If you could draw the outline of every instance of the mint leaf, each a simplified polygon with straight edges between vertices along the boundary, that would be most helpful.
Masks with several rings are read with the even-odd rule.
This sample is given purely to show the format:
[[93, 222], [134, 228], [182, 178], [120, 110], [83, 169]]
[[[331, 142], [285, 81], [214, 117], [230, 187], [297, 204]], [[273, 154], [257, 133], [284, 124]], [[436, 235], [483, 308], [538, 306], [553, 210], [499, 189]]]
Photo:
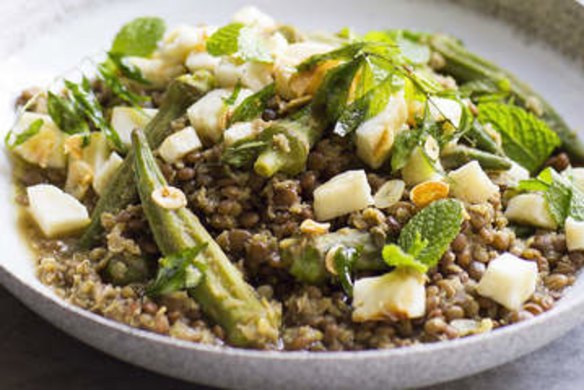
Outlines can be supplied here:
[[160, 260], [157, 274], [155, 279], [147, 288], [145, 293], [149, 296], [158, 296], [167, 294], [178, 291], [191, 289], [197, 286], [203, 277], [206, 268], [203, 263], [196, 261], [196, 257], [208, 246], [205, 243], [165, 257]]
[[354, 77], [365, 62], [365, 57], [358, 57], [328, 71], [325, 76], [323, 81], [316, 93], [311, 104], [313, 117], [326, 126], [330, 124], [334, 124], [339, 118], [344, 109], [345, 109]]
[[74, 104], [74, 102], [66, 98], [57, 95], [49, 91], [47, 101], [48, 113], [59, 129], [68, 134], [88, 134], [90, 130], [81, 108]]
[[112, 63], [105, 62], [97, 66], [98, 76], [111, 91], [115, 95], [124, 101], [134, 106], [138, 106], [145, 101], [149, 99], [145, 96], [139, 95], [133, 92], [123, 84], [116, 73], [116, 69]]
[[[21, 145], [29, 139], [33, 137], [39, 133], [44, 123], [43, 119], [39, 118], [34, 121], [29, 125], [27, 129], [18, 134], [14, 135], [11, 130], [5, 139], [7, 146], [11, 149]], [[12, 137], [15, 140], [11, 141]]]
[[161, 18], [155, 17], [139, 17], [123, 26], [116, 36], [112, 45], [111, 52], [118, 55], [129, 56], [146, 57], [152, 54], [156, 48], [159, 41], [163, 36], [166, 29], [165, 23]]
[[392, 172], [395, 172], [403, 168], [406, 164], [414, 149], [418, 146], [422, 144], [425, 134], [424, 128], [415, 128], [409, 131], [402, 131], [398, 133], [394, 142], [391, 160], [391, 164]]
[[547, 159], [555, 148], [561, 145], [559, 137], [542, 121], [530, 113], [518, 107], [500, 103], [484, 103], [479, 105], [479, 121], [483, 124], [490, 123], [501, 135], [504, 152], [510, 158], [532, 172], [536, 171]]
[[362, 96], [357, 99], [352, 103], [342, 112], [338, 121], [333, 131], [334, 133], [343, 137], [357, 129], [360, 124], [382, 112], [386, 107], [392, 95], [403, 87], [403, 79], [393, 75], [391, 75], [374, 87], [370, 89]]
[[232, 55], [237, 53], [239, 46], [238, 41], [240, 32], [245, 26], [241, 23], [231, 23], [219, 29], [209, 37], [206, 44], [206, 48], [208, 53], [213, 56], [217, 56]]
[[228, 106], [232, 106], [236, 101], [241, 91], [242, 87], [241, 83], [238, 81], [229, 97], [223, 99], [224, 103]]
[[398, 245], [392, 244], [388, 244], [390, 245], [385, 245], [382, 252], [382, 256], [384, 260], [389, 266], [396, 267], [403, 267], [412, 268], [416, 270], [421, 273], [426, 273], [429, 267], [419, 261], [412, 255], [403, 251]]
[[[451, 199], [446, 199], [433, 202], [418, 213], [405, 225], [400, 234], [398, 241], [398, 245], [408, 253], [413, 253], [418, 252], [414, 258], [428, 267], [436, 265], [450, 244], [460, 231], [463, 220], [463, 207], [459, 201]], [[426, 241], [428, 243], [420, 251], [420, 242]]]
[[253, 120], [261, 115], [267, 106], [269, 102], [275, 95], [276, 91], [274, 82], [263, 88], [257, 92], [249, 96], [238, 105], [234, 111], [230, 119], [230, 123], [244, 122]]
[[261, 140], [250, 139], [252, 140], [243, 140], [232, 145], [223, 152], [222, 159], [223, 162], [232, 166], [241, 168], [242, 167], [248, 166], [253, 163], [261, 151], [263, 151], [269, 144], [268, 142]]
[[76, 111], [80, 112], [98, 129], [104, 133], [106, 137], [118, 151], [125, 152], [126, 148], [123, 144], [118, 134], [109, 124], [104, 117], [102, 108], [91, 88], [90, 81], [84, 76], [80, 85], [65, 79], [65, 86], [67, 87], [70, 98], [76, 108]]
[[[130, 80], [146, 85], [150, 85], [151, 83], [149, 80], [145, 79], [140, 69], [135, 65], [127, 61], [126, 58], [118, 54], [108, 52], [108, 61], [105, 62], [106, 66], [111, 66], [116, 69], [120, 72], [122, 76]], [[111, 61], [111, 65], [107, 64]]]
[[221, 28], [209, 37], [206, 46], [208, 53], [214, 56], [225, 56], [236, 55], [244, 61], [249, 61], [264, 62], [268, 63], [273, 61], [270, 52], [266, 47], [263, 39], [254, 28], [246, 27], [241, 23], [231, 23]]
[[430, 59], [430, 48], [422, 42], [422, 40], [426, 34], [420, 33], [416, 33], [406, 30], [389, 30], [385, 31], [370, 31], [362, 38], [366, 41], [375, 42], [383, 42], [395, 45], [398, 47], [400, 52], [411, 64], [420, 65], [428, 63]]

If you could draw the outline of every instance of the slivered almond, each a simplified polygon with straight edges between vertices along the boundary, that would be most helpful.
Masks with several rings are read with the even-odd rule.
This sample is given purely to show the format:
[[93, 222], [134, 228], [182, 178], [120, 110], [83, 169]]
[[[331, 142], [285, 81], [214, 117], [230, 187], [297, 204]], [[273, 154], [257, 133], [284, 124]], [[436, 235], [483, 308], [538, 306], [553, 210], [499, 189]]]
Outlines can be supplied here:
[[315, 221], [311, 219], [306, 219], [301, 223], [300, 227], [300, 231], [305, 234], [314, 236], [328, 233], [330, 228], [330, 223], [320, 223]]
[[427, 181], [417, 185], [411, 190], [410, 195], [411, 199], [415, 205], [422, 208], [437, 200], [447, 198], [449, 191], [449, 185], [441, 181]]

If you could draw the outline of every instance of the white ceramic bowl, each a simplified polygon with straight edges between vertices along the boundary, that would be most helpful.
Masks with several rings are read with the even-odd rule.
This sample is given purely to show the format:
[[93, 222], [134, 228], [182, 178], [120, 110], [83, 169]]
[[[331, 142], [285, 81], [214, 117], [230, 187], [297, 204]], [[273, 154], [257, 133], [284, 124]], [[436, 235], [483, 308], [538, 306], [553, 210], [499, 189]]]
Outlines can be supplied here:
[[[180, 341], [128, 327], [79, 309], [60, 300], [35, 278], [32, 258], [16, 228], [16, 213], [10, 179], [10, 168], [6, 156], [4, 152], [0, 156], [0, 281], [16, 296], [32, 309], [63, 330], [91, 345], [121, 359], [164, 374], [195, 382], [234, 388], [384, 388], [421, 386], [472, 374], [504, 363], [536, 349], [563, 334], [580, 322], [584, 308], [584, 282], [581, 277], [563, 300], [551, 311], [526, 322], [482, 335], [453, 341], [394, 350], [338, 353], [266, 352], [218, 348]], [[572, 126], [584, 124], [584, 73], [581, 66], [545, 46], [543, 40], [554, 43], [564, 53], [583, 60], [584, 13], [578, 4], [569, 0], [543, 1], [525, 0], [489, 2], [458, 0], [456, 5], [443, 1], [319, 0], [299, 0], [280, 2], [263, 0], [254, 2], [280, 19], [311, 29], [338, 29], [349, 24], [360, 30], [388, 27], [408, 27], [433, 31], [447, 31], [463, 38], [470, 47], [517, 73], [553, 103]], [[106, 48], [118, 27], [135, 16], [148, 14], [161, 15], [171, 23], [225, 23], [229, 15], [247, 1], [119, 1], [63, 0], [50, 2], [36, 0], [23, 2], [1, 2], [0, 11], [3, 26], [0, 35], [0, 122], [4, 130], [10, 126], [13, 100], [19, 90], [32, 85], [46, 85], [55, 75], [62, 74], [87, 56]], [[528, 36], [494, 18], [467, 10], [462, 5], [497, 14], [501, 19], [514, 19], [520, 28], [530, 32]]]

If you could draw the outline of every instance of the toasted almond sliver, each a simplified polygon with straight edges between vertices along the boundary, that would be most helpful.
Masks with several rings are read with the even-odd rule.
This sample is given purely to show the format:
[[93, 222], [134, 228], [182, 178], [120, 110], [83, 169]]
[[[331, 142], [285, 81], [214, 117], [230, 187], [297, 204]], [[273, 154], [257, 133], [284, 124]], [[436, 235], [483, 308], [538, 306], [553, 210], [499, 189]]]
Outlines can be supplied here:
[[380, 187], [374, 196], [374, 204], [377, 208], [382, 209], [387, 208], [398, 202], [401, 198], [405, 189], [405, 182], [401, 180], [389, 180]]
[[334, 274], [332, 275], [337, 275], [337, 271], [336, 271], [334, 263], [334, 259], [336, 252], [340, 249], [341, 245], [338, 244], [333, 246], [333, 247], [329, 249], [325, 256], [325, 267], [329, 273]]
[[163, 186], [165, 187], [160, 187], [154, 190], [151, 195], [153, 201], [159, 206], [165, 209], [171, 210], [175, 210], [187, 206], [187, 200], [185, 194], [179, 189], [175, 187], [169, 186]]
[[437, 200], [447, 198], [449, 191], [449, 185], [441, 181], [427, 181], [417, 185], [412, 189], [410, 193], [410, 197], [414, 204], [419, 207], [424, 207]]
[[328, 233], [330, 228], [330, 223], [320, 223], [315, 221], [311, 219], [306, 219], [301, 223], [300, 227], [300, 231], [305, 234], [310, 235], [320, 235]]

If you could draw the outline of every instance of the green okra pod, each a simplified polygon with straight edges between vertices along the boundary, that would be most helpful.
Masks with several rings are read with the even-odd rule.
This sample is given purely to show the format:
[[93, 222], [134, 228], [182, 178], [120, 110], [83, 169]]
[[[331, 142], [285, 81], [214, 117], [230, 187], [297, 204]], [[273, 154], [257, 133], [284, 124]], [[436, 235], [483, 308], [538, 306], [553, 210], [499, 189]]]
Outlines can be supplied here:
[[331, 274], [327, 272], [325, 261], [328, 251], [338, 245], [358, 250], [359, 255], [353, 266], [353, 271], [376, 271], [383, 270], [388, 268], [381, 256], [381, 248], [374, 244], [370, 234], [347, 228], [334, 232], [315, 237], [309, 237], [291, 238], [283, 241], [280, 245], [280, 253], [285, 262], [289, 267], [289, 272], [299, 281], [316, 284], [323, 282]]
[[170, 256], [197, 246], [206, 245], [197, 256], [197, 261], [205, 267], [201, 281], [188, 292], [201, 306], [206, 315], [215, 322], [222, 326], [226, 333], [229, 343], [235, 346], [262, 348], [275, 343], [279, 337], [280, 315], [265, 299], [259, 297], [255, 290], [245, 282], [242, 274], [228, 258], [194, 214], [185, 206], [178, 208], [165, 208], [156, 201], [155, 192], [168, 187], [142, 132], [137, 129], [132, 136], [133, 144], [135, 179], [144, 212], [158, 247], [164, 256]]
[[443, 57], [445, 61], [445, 67], [440, 71], [452, 76], [460, 83], [484, 80], [490, 81], [495, 85], [507, 85], [510, 92], [516, 103], [523, 107], [528, 107], [531, 101], [538, 101], [542, 112], [540, 118], [547, 123], [550, 128], [557, 133], [562, 142], [562, 146], [575, 161], [580, 162], [584, 161], [584, 144], [578, 137], [577, 133], [572, 129], [566, 123], [548, 102], [547, 102], [525, 83], [517, 79], [514, 75], [466, 49], [458, 40], [450, 36], [442, 34], [438, 34], [430, 36], [429, 43], [432, 49]]
[[[211, 74], [201, 74], [199, 78], [184, 80], [176, 80], [172, 82], [167, 91], [158, 113], [146, 127], [144, 131], [151, 147], [155, 148], [159, 146], [166, 137], [172, 133], [171, 122], [184, 114], [187, 108], [209, 91], [212, 87], [213, 80]], [[91, 222], [81, 238], [79, 244], [82, 248], [89, 248], [98, 240], [102, 233], [101, 216], [105, 213], [117, 213], [137, 198], [137, 192], [133, 182], [133, 164], [134, 156], [131, 150], [122, 164], [110, 181], [107, 189], [101, 196], [92, 212]]]
[[449, 169], [454, 169], [473, 161], [477, 161], [484, 170], [508, 170], [513, 166], [509, 159], [487, 152], [462, 145], [449, 145], [443, 149], [440, 155], [441, 162], [444, 168]]

